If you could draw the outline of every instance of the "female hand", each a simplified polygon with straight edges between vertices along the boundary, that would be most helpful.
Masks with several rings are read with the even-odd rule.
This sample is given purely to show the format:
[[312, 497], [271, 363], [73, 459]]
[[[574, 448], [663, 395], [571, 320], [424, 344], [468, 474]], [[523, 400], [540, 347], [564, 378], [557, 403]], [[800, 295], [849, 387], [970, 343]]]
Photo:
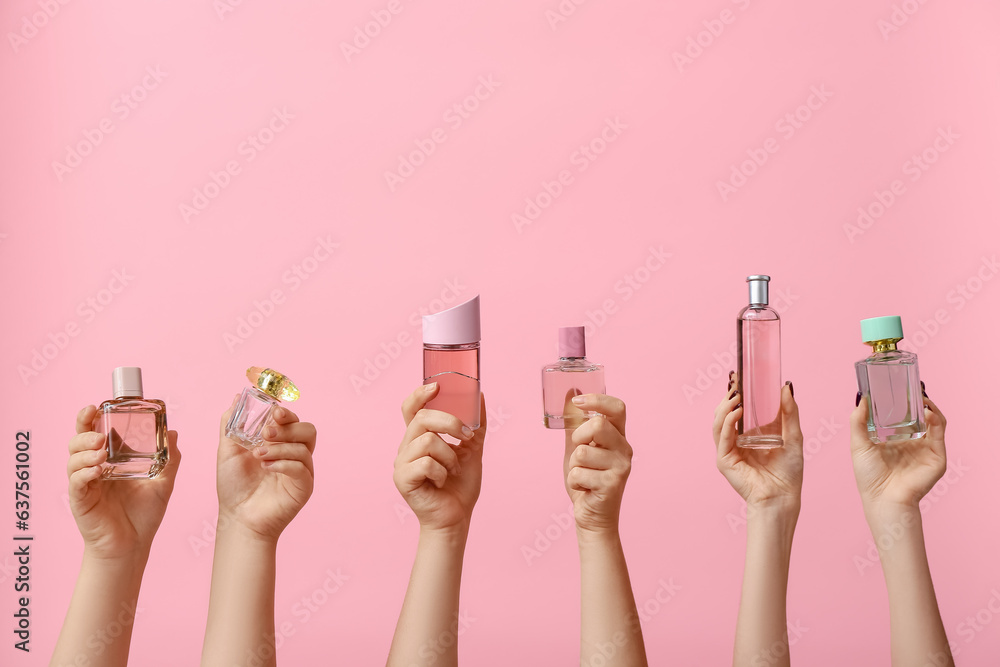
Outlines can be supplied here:
[[571, 400], [580, 411], [600, 413], [567, 434], [564, 461], [564, 475], [566, 488], [574, 506], [574, 513], [578, 530], [594, 534], [617, 533], [622, 498], [631, 467], [633, 451], [625, 436], [626, 406], [620, 399], [602, 394], [586, 394], [576, 396]]
[[264, 428], [265, 443], [251, 451], [225, 436], [225, 427], [237, 399], [222, 417], [217, 467], [217, 484], [220, 512], [220, 530], [226, 521], [232, 521], [250, 531], [252, 535], [276, 542], [282, 531], [302, 508], [311, 495], [314, 483], [313, 453], [316, 445], [316, 430], [312, 423], [301, 422], [293, 412], [284, 407], [274, 407], [272, 414], [274, 423]]
[[102, 465], [107, 458], [106, 435], [94, 431], [98, 409], [91, 404], [79, 411], [76, 421], [76, 434], [70, 441], [68, 466], [70, 507], [85, 543], [85, 549], [89, 554], [102, 559], [111, 559], [148, 554], [154, 536], [163, 518], [174, 484], [181, 457], [177, 444], [177, 431], [168, 431], [168, 461], [158, 476], [152, 479], [110, 481], [101, 479]]
[[877, 444], [871, 441], [867, 428], [869, 404], [859, 393], [857, 406], [851, 416], [851, 451], [858, 489], [864, 504], [868, 506], [883, 504], [895, 505], [917, 509], [920, 500], [943, 475], [946, 469], [945, 429], [947, 421], [935, 404], [923, 393], [927, 433], [922, 438]]
[[713, 426], [713, 435], [717, 448], [717, 466], [732, 486], [747, 503], [749, 508], [780, 503], [800, 504], [803, 473], [803, 438], [799, 423], [798, 410], [789, 381], [781, 390], [780, 404], [783, 446], [767, 450], [736, 447], [736, 424], [743, 412], [740, 395], [736, 393], [731, 374], [729, 393], [716, 408]]
[[[415, 514], [422, 528], [447, 530], [453, 528], [468, 527], [481, 488], [483, 447], [487, 429], [485, 396], [481, 398], [482, 423], [478, 430], [473, 431], [453, 415], [424, 407], [439, 391], [438, 383], [430, 383], [415, 390], [402, 404], [402, 413], [406, 428], [394, 465], [394, 482], [399, 492]], [[446, 434], [461, 440], [457, 446], [449, 445], [440, 435]]]

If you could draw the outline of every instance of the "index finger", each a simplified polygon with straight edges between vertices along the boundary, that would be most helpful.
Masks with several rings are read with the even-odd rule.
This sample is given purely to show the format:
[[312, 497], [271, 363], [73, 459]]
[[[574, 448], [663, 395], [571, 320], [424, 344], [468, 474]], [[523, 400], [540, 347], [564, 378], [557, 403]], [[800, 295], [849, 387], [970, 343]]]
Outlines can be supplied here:
[[89, 432], [94, 430], [94, 423], [97, 412], [97, 407], [93, 405], [89, 405], [81, 409], [76, 418], [75, 430], [77, 434]]
[[277, 425], [286, 425], [298, 422], [299, 420], [298, 416], [293, 412], [287, 408], [278, 406], [275, 406], [272, 410], [271, 415]]
[[408, 426], [415, 416], [417, 412], [421, 409], [436, 395], [438, 388], [438, 382], [433, 382], [421, 386], [414, 390], [404, 401], [401, 407], [404, 423]]
[[582, 394], [572, 398], [572, 403], [582, 410], [596, 412], [606, 417], [611, 424], [623, 435], [625, 435], [626, 411], [626, 405], [621, 399], [605, 394]]

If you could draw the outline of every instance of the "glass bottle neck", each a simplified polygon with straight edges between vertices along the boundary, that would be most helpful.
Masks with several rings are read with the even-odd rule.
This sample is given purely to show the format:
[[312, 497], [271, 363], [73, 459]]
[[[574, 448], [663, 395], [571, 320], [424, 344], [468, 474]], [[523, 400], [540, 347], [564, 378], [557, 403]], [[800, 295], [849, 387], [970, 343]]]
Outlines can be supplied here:
[[868, 344], [870, 344], [874, 353], [893, 351], [897, 350], [897, 343], [902, 339], [883, 339], [885, 340], [873, 341], [869, 341]]

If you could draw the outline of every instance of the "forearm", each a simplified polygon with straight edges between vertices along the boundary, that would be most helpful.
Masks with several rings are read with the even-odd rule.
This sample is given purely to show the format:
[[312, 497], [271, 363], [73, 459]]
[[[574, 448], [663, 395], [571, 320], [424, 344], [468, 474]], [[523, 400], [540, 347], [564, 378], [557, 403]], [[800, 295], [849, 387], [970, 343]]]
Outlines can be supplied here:
[[113, 560], [94, 557], [85, 550], [80, 572], [70, 605], [50, 664], [54, 667], [84, 664], [99, 664], [106, 667], [126, 666], [128, 659], [131, 636], [137, 610], [137, 604], [143, 572], [148, 558], [148, 551], [142, 551], [133, 557]]
[[866, 506], [865, 512], [879, 554], [889, 598], [892, 665], [900, 666], [930, 664], [949, 666], [954, 664], [938, 607], [927, 558], [919, 509], [915, 507], [883, 506]]
[[792, 541], [800, 507], [796, 502], [760, 508], [750, 508], [748, 514], [746, 562], [734, 646], [734, 667], [755, 665], [764, 662], [775, 667], [790, 665], [787, 633], [786, 598]]
[[201, 665], [211, 666], [247, 664], [252, 656], [257, 657], [253, 664], [268, 667], [276, 664], [274, 641], [274, 606], [276, 559], [276, 542], [257, 536], [229, 521], [221, 520], [221, 524], [230, 526], [217, 531], [208, 617]]
[[457, 640], [459, 617], [460, 588], [464, 554], [468, 533], [468, 526], [449, 531], [434, 531], [421, 529], [417, 551], [409, 583], [395, 631], [387, 663], [388, 667], [430, 665], [441, 667], [455, 667], [458, 662]]
[[581, 665], [596, 664], [597, 655], [604, 656], [600, 663], [612, 667], [643, 667], [647, 664], [642, 633], [623, 549], [618, 535], [595, 535], [578, 531], [581, 572]]

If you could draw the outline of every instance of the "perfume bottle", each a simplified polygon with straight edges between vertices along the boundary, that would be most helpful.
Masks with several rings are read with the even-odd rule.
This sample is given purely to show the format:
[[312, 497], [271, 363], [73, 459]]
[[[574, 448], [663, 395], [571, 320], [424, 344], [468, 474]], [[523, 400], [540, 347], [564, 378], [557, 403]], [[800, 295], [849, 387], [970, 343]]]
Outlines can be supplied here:
[[102, 466], [102, 478], [112, 480], [156, 478], [168, 461], [166, 411], [164, 401], [143, 398], [141, 369], [137, 367], [119, 367], [114, 369], [112, 376], [113, 398], [102, 403], [98, 409], [97, 432], [106, 434], [107, 459]]
[[749, 289], [749, 305], [740, 311], [737, 321], [737, 389], [742, 399], [743, 411], [737, 426], [737, 446], [746, 448], [767, 449], [782, 446], [780, 403], [781, 394], [780, 321], [778, 313], [768, 306], [768, 288], [770, 277], [765, 275], [752, 275], [747, 278]]
[[586, 358], [585, 335], [585, 327], [581, 326], [559, 327], [558, 340], [559, 361], [542, 367], [543, 423], [546, 428], [555, 429], [574, 429], [596, 414], [592, 411], [584, 411], [576, 407], [570, 400], [576, 395], [595, 393], [602, 394], [606, 392], [604, 369], [603, 365], [591, 362]]
[[299, 398], [299, 390], [291, 380], [275, 370], [256, 367], [250, 367], [245, 374], [253, 385], [244, 389], [231, 415], [226, 427], [226, 436], [249, 450], [259, 447], [264, 441], [263, 431], [266, 426], [273, 423], [272, 411], [282, 401], [292, 402]]
[[914, 353], [897, 349], [897, 344], [903, 337], [901, 318], [897, 316], [872, 318], [861, 320], [862, 339], [865, 344], [872, 346], [872, 355], [855, 363], [859, 392], [869, 400], [868, 431], [872, 442], [880, 443], [921, 438], [926, 434], [926, 428], [917, 357]]
[[447, 412], [460, 419], [465, 425], [474, 430], [480, 427], [480, 300], [478, 295], [470, 300], [446, 310], [422, 317], [424, 350], [423, 355], [423, 384], [438, 382], [439, 390], [436, 396], [427, 404], [427, 408]]

